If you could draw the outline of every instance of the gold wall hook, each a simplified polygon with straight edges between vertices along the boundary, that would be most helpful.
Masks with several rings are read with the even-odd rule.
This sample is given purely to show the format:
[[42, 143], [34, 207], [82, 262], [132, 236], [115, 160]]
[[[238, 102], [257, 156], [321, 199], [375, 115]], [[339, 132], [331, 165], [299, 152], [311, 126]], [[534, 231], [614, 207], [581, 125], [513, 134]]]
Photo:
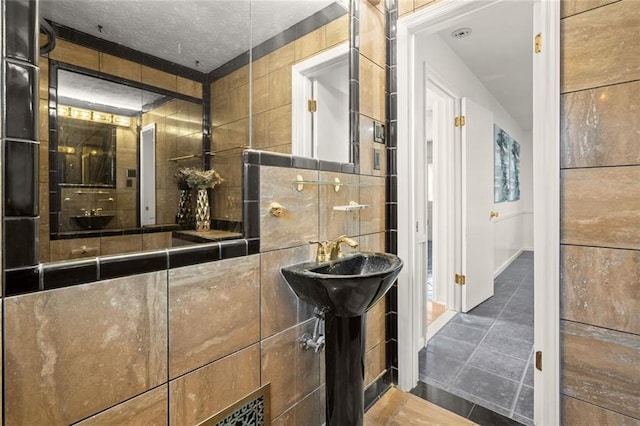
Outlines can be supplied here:
[[284, 211], [284, 207], [278, 203], [273, 201], [270, 205], [269, 210], [272, 216], [276, 217], [280, 217], [282, 215]]
[[491, 211], [490, 214], [490, 219], [496, 218], [499, 217], [499, 212], [495, 211]]

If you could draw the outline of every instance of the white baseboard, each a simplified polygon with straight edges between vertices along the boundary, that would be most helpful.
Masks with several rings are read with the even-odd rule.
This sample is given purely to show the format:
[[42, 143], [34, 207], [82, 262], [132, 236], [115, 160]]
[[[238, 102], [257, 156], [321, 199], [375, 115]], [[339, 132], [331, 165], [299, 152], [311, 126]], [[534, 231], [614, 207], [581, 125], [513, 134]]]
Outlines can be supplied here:
[[521, 248], [498, 268], [494, 273], [494, 278], [496, 277], [504, 271], [517, 257], [525, 251], [525, 249]]

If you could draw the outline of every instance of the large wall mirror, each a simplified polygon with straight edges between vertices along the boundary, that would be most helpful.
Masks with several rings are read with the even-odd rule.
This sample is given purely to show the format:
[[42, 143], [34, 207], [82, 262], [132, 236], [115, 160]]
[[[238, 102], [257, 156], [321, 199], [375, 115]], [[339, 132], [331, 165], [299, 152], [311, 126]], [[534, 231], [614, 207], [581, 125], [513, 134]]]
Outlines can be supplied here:
[[[41, 57], [40, 94], [41, 137], [40, 170], [40, 262], [46, 262], [157, 249], [242, 237], [242, 152], [248, 148], [345, 162], [349, 162], [349, 99], [348, 92], [349, 14], [344, 2], [321, 0], [289, 1], [274, 0], [170, 1], [41, 0], [40, 12], [57, 33], [55, 47]], [[207, 191], [210, 202], [209, 231], [195, 230], [196, 190], [185, 190], [180, 174], [214, 168], [224, 181]], [[322, 115], [310, 115], [313, 101]], [[336, 141], [336, 146], [323, 145], [322, 141]]]

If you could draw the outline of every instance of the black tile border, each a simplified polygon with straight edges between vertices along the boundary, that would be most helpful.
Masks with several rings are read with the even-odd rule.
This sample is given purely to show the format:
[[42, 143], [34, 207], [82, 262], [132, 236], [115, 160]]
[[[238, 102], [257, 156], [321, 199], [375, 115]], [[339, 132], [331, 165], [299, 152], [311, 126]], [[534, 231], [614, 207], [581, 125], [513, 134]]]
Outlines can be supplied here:
[[99, 272], [98, 274], [99, 280], [104, 280], [152, 272], [160, 271], [168, 269], [168, 253], [166, 249], [161, 251], [147, 252], [110, 256], [102, 257], [98, 257], [99, 267]]
[[104, 280], [172, 269], [204, 263], [223, 260], [255, 254], [259, 254], [260, 240], [256, 238], [251, 240], [241, 239], [179, 247], [161, 250], [109, 256], [102, 256], [61, 262], [47, 263], [21, 268], [7, 269], [4, 274], [6, 297], [35, 292], [96, 282]]
[[[385, 129], [385, 140], [387, 159], [385, 185], [385, 252], [397, 254], [397, 132], [397, 41], [396, 34], [398, 15], [398, 0], [387, 0], [385, 7], [386, 62], [385, 67], [385, 110], [386, 114]], [[398, 347], [397, 336], [398, 332], [397, 315], [397, 280], [387, 294], [386, 315], [386, 367], [391, 373], [391, 377], [394, 384], [398, 384]]]
[[99, 276], [98, 272], [99, 270], [97, 258], [95, 259], [79, 260], [60, 263], [48, 263], [42, 265], [42, 273], [43, 289], [46, 290], [66, 287], [93, 282], [97, 280]]
[[358, 174], [356, 165], [349, 163], [344, 163], [327, 161], [276, 153], [265, 151], [253, 150], [249, 149], [244, 151], [243, 158], [245, 165], [267, 166], [288, 168], [292, 168], [330, 172], [334, 172], [350, 174]]

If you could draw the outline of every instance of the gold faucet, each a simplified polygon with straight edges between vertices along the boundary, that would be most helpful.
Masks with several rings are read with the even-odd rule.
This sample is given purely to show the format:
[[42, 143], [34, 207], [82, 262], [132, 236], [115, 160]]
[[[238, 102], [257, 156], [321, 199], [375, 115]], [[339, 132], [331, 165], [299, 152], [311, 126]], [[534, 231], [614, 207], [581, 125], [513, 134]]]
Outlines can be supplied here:
[[335, 260], [344, 256], [341, 248], [341, 244], [344, 243], [355, 249], [359, 246], [359, 243], [343, 234], [334, 240], [328, 241], [310, 241], [311, 244], [317, 244], [318, 246], [316, 256], [316, 262], [323, 262]]
[[344, 243], [355, 249], [358, 247], [358, 243], [354, 240], [350, 238], [345, 235], [342, 235], [334, 240], [327, 242], [326, 252], [327, 251], [328, 260], [334, 260], [342, 257], [343, 253], [341, 248], [341, 244]]

